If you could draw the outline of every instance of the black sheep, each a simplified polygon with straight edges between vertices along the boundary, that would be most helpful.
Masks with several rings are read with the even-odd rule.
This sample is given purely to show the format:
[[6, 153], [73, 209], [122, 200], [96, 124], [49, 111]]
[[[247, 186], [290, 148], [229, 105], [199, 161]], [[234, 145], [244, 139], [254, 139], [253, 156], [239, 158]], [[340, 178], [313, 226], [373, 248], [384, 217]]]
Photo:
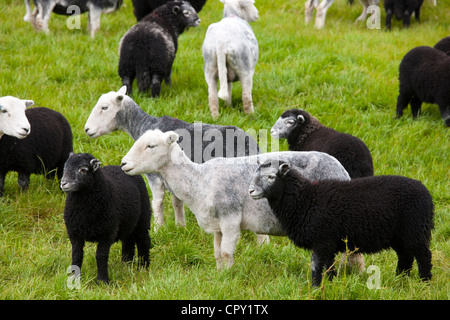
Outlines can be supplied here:
[[[284, 163], [274, 166], [270, 162], [263, 164], [258, 168], [254, 179], [249, 188], [250, 195], [255, 199], [267, 198], [271, 208], [289, 237], [296, 246], [312, 250], [313, 252], [311, 265], [313, 285], [319, 286], [322, 279], [322, 271], [331, 268], [336, 253], [357, 250], [361, 253], [373, 253], [390, 248], [394, 249], [398, 256], [397, 273], [409, 274], [414, 258], [417, 260], [420, 278], [425, 281], [431, 279], [432, 255], [429, 248], [433, 224], [434, 207], [431, 195], [425, 186], [419, 181], [399, 176], [375, 176], [346, 181], [331, 180], [315, 182], [308, 181], [295, 169]], [[335, 270], [331, 270], [331, 278]]]
[[423, 102], [430, 103], [434, 103], [439, 106], [440, 112], [446, 126], [450, 126], [450, 57], [443, 52], [434, 48], [423, 46], [419, 46], [409, 51], [403, 58], [399, 67], [399, 92], [396, 113], [398, 119], [403, 115], [403, 111], [410, 103], [413, 116], [415, 119], [421, 111], [421, 106]]
[[18, 172], [18, 185], [23, 191], [28, 188], [31, 174], [43, 174], [50, 178], [56, 176], [61, 179], [63, 172], [64, 164], [73, 148], [72, 135], [71, 127], [65, 117], [59, 112], [43, 107], [37, 107], [24, 111], [27, 117], [31, 128], [31, 132], [25, 139], [19, 139], [15, 137], [4, 135], [0, 140], [0, 195], [3, 195], [5, 176], [10, 171]]
[[434, 48], [438, 50], [442, 51], [448, 55], [450, 55], [450, 36], [449, 36], [442, 39], [434, 45]]
[[410, 23], [410, 19], [413, 12], [417, 22], [420, 22], [420, 10], [423, 0], [384, 0], [384, 5], [386, 13], [386, 26], [390, 31], [391, 25], [392, 15], [395, 15], [396, 20], [403, 20], [403, 27], [409, 27]]
[[271, 129], [271, 135], [275, 138], [287, 138], [290, 151], [317, 151], [326, 153], [336, 158], [344, 167], [352, 179], [368, 176], [372, 176], [374, 172], [372, 157], [368, 148], [363, 141], [356, 137], [349, 134], [339, 132], [325, 126], [307, 112], [300, 109], [292, 109], [284, 112]]
[[61, 181], [61, 187], [67, 194], [64, 217], [68, 235], [72, 245], [72, 264], [81, 268], [85, 241], [98, 242], [96, 257], [98, 272], [97, 279], [104, 282], [109, 283], [108, 270], [108, 260], [110, 248], [113, 243], [122, 240], [122, 261], [133, 261], [136, 244], [140, 261], [146, 268], [149, 264], [150, 239], [149, 234], [151, 213], [149, 196], [142, 176], [129, 176], [124, 173], [119, 166], [107, 166], [100, 169], [100, 162], [91, 154], [72, 154], [65, 164], [63, 177]]
[[121, 40], [119, 46], [120, 59], [119, 62], [118, 73], [122, 80], [123, 85], [127, 86], [127, 93], [131, 95], [133, 82], [136, 77], [138, 85], [140, 91], [147, 91], [151, 86], [151, 91], [152, 97], [158, 97], [160, 94], [162, 79], [170, 85], [171, 71], [173, 62], [177, 51], [178, 46], [177, 37], [188, 27], [196, 27], [200, 24], [200, 20], [197, 14], [190, 4], [185, 2], [178, 2], [172, 1], [158, 8], [148, 15], [128, 31]]
[[[138, 22], [148, 14], [157, 8], [169, 2], [169, 0], [131, 0], [134, 8], [133, 12]], [[196, 11], [197, 13], [201, 11], [207, 0], [191, 0], [187, 2], [189, 2]]]

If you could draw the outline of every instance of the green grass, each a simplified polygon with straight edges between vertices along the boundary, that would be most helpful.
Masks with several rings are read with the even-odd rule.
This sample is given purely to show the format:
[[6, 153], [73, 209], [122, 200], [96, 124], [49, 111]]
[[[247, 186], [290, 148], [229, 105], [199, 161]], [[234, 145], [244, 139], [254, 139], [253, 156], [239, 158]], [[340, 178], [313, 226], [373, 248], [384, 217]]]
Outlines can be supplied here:
[[[201, 48], [207, 26], [221, 18], [223, 5], [218, 0], [209, 0], [200, 14], [202, 22], [198, 28], [188, 30], [179, 38], [179, 50], [173, 67], [172, 88], [163, 85], [161, 98], [156, 100], [143, 93], [136, 93], [133, 98], [147, 112], [156, 116], [169, 115], [191, 122], [197, 121], [238, 126], [246, 130], [269, 130], [281, 113], [291, 107], [305, 108], [326, 125], [354, 135], [364, 140], [372, 151], [376, 175], [395, 174], [421, 180], [431, 192], [435, 203], [435, 227], [431, 244], [433, 256], [433, 280], [426, 284], [419, 281], [416, 263], [410, 277], [395, 276], [396, 254], [391, 250], [365, 256], [367, 266], [374, 265], [380, 269], [381, 289], [369, 289], [366, 284], [372, 274], [343, 271], [332, 282], [326, 281], [320, 290], [311, 289], [310, 252], [297, 248], [286, 238], [271, 237], [270, 245], [256, 246], [256, 236], [247, 232], [243, 233], [236, 250], [234, 268], [217, 272], [213, 252], [213, 236], [202, 231], [191, 212], [187, 208], [187, 228], [175, 227], [170, 197], [165, 198], [166, 225], [157, 232], [152, 230], [151, 266], [148, 271], [120, 262], [120, 244], [112, 246], [109, 263], [111, 285], [96, 284], [95, 244], [86, 245], [80, 290], [68, 290], [66, 270], [71, 264], [71, 249], [63, 219], [65, 195], [60, 191], [56, 180], [46, 180], [40, 176], [32, 176], [30, 190], [22, 194], [17, 187], [17, 174], [11, 172], [7, 178], [4, 197], [0, 201], [0, 299], [385, 299], [433, 299], [448, 300], [450, 296], [450, 132], [443, 125], [437, 105], [424, 104], [421, 118], [413, 120], [409, 109], [400, 121], [394, 118], [398, 86], [398, 66], [404, 54], [417, 45], [433, 45], [450, 32], [450, 4], [440, 0], [436, 8], [425, 0], [420, 26], [412, 19], [411, 27], [405, 31], [397, 20], [390, 31], [366, 29], [365, 24], [352, 23], [361, 11], [359, 4], [349, 7], [344, 0], [336, 1], [328, 12], [326, 26], [322, 31], [304, 23], [304, 1], [257, 0], [261, 18], [252, 25], [260, 45], [260, 57], [256, 68], [253, 93], [256, 114], [246, 116], [242, 110], [240, 85], [236, 83], [233, 95], [233, 107], [227, 108], [221, 103], [220, 117], [216, 122], [210, 117]], [[64, 114], [72, 125], [75, 152], [90, 152], [106, 164], [118, 164], [134, 142], [122, 131], [91, 141], [83, 132], [84, 123], [100, 95], [120, 88], [121, 82], [117, 74], [119, 39], [135, 23], [130, 0], [117, 12], [102, 16], [102, 26], [95, 39], [91, 40], [86, 30], [87, 15], [81, 16], [81, 30], [69, 30], [66, 26], [66, 17], [51, 15], [49, 36], [35, 33], [31, 25], [22, 21], [25, 11], [23, 0], [4, 0], [0, 10], [0, 96], [9, 95], [34, 100], [36, 105], [52, 108]], [[286, 141], [280, 141], [280, 150], [287, 150]], [[269, 152], [273, 141], [268, 136]], [[382, 22], [386, 15], [382, 7]]]

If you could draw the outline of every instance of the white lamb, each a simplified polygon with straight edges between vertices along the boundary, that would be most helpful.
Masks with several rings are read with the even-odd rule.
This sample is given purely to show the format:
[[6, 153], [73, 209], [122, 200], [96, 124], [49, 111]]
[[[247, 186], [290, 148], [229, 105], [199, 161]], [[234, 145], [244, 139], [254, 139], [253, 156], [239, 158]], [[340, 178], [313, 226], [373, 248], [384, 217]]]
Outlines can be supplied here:
[[248, 193], [248, 188], [258, 165], [258, 161], [263, 162], [269, 160], [276, 161], [281, 160], [287, 162], [299, 170], [305, 176], [312, 181], [325, 179], [350, 180], [349, 175], [338, 161], [333, 157], [327, 154], [319, 152], [281, 152], [267, 153], [253, 156], [232, 158], [215, 158], [201, 164], [193, 163], [176, 143], [179, 137], [177, 133], [170, 131], [164, 133], [158, 130], [149, 130], [138, 139], [122, 161], [122, 169], [126, 174], [134, 175], [155, 172], [159, 173], [177, 197], [187, 204], [196, 217], [199, 225], [208, 233], [214, 233], [214, 249], [216, 262], [219, 269], [225, 266], [230, 268], [233, 264], [233, 255], [241, 230], [248, 230], [261, 234], [284, 236], [284, 232], [266, 200], [254, 201]]
[[[242, 86], [242, 96], [244, 113], [253, 113], [252, 90], [253, 76], [259, 53], [259, 49], [257, 40], [248, 22], [252, 22], [258, 20], [258, 11], [254, 5], [254, 0], [220, 0], [224, 5], [224, 18], [219, 22], [211, 24], [207, 30], [203, 44], [204, 71], [205, 77], [208, 86], [209, 106], [213, 118], [219, 117], [219, 105], [218, 98], [226, 101], [227, 105], [231, 105], [231, 98], [232, 82], [240, 81]], [[219, 79], [220, 85], [220, 89], [217, 94], [217, 79]]]
[[21, 100], [17, 98], [10, 96], [6, 96], [4, 97], [0, 97], [0, 139], [4, 134], [7, 135], [22, 139], [26, 137], [30, 134], [30, 124], [25, 114], [25, 109], [33, 105], [35, 103], [31, 100]]

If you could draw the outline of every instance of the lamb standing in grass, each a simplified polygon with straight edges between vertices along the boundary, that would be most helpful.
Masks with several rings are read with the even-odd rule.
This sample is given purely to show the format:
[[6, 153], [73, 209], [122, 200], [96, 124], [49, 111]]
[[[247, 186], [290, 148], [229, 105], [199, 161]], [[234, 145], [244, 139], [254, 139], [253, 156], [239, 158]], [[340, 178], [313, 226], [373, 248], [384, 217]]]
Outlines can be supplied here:
[[[248, 22], [252, 22], [258, 20], [258, 11], [254, 5], [254, 0], [221, 0], [224, 4], [224, 10], [223, 19], [219, 22], [211, 24], [207, 30], [203, 44], [204, 72], [206, 82], [208, 86], [209, 106], [213, 118], [217, 118], [219, 114], [218, 98], [225, 100], [229, 106], [231, 103], [231, 98], [232, 82], [240, 81], [242, 86], [242, 96], [244, 113], [254, 113], [252, 98], [253, 75], [258, 58], [259, 49], [257, 40]], [[217, 79], [219, 79], [220, 85], [220, 89], [217, 94]]]
[[[131, 0], [134, 8], [133, 12], [138, 22], [148, 14], [152, 12], [152, 11], [168, 2], [168, 0]], [[189, 2], [196, 11], [198, 14], [205, 4], [207, 0], [191, 0], [187, 2]]]
[[111, 245], [118, 240], [122, 240], [122, 260], [126, 262], [134, 259], [136, 244], [140, 261], [146, 268], [149, 264], [150, 239], [149, 235], [151, 212], [148, 194], [144, 180], [140, 176], [132, 177], [125, 175], [119, 166], [107, 166], [100, 169], [100, 162], [89, 154], [72, 154], [65, 165], [63, 178], [61, 182], [61, 187], [67, 194], [64, 217], [68, 235], [72, 245], [72, 264], [81, 268], [85, 241], [98, 242], [96, 255], [98, 272], [97, 280], [109, 283], [108, 270], [108, 258]]
[[322, 278], [322, 273], [331, 267], [336, 253], [358, 248], [358, 252], [373, 253], [389, 248], [394, 249], [398, 256], [397, 272], [409, 274], [414, 258], [417, 260], [420, 278], [424, 280], [431, 280], [431, 252], [429, 248], [433, 223], [434, 208], [432, 198], [428, 190], [421, 182], [401, 176], [383, 176], [369, 177], [347, 181], [320, 181], [313, 183], [307, 180], [304, 174], [286, 163], [274, 166], [269, 161], [259, 167], [248, 191], [253, 199], [267, 199], [272, 210], [289, 237], [296, 246], [313, 250], [313, 260], [311, 264], [313, 285], [320, 286]]
[[[126, 87], [122, 87], [118, 92], [110, 92], [101, 96], [92, 111], [85, 125], [85, 132], [89, 137], [94, 138], [111, 133], [116, 130], [122, 130], [126, 132], [136, 141], [146, 130], [157, 129], [164, 131], [176, 131], [181, 137], [179, 144], [191, 160], [200, 163], [204, 162], [214, 157], [232, 157], [254, 155], [260, 152], [258, 145], [251, 136], [238, 127], [213, 125], [198, 123], [188, 123], [170, 116], [156, 117], [149, 115], [142, 110], [126, 93]], [[164, 225], [163, 212], [163, 203], [165, 187], [163, 179], [156, 172], [147, 175], [153, 197], [152, 204], [156, 226]], [[175, 213], [176, 224], [185, 225], [184, 204], [174, 195], [172, 201]]]
[[[65, 162], [70, 154], [73, 150], [72, 133], [71, 128], [67, 120], [61, 113], [47, 108], [39, 107], [25, 110], [25, 106], [31, 106], [34, 102], [30, 100], [21, 100], [11, 97], [4, 97], [0, 99], [1, 110], [0, 113], [0, 129], [7, 135], [3, 135], [0, 140], [0, 195], [4, 194], [3, 193], [6, 174], [10, 171], [18, 172], [18, 184], [22, 191], [28, 189], [31, 174], [42, 174], [50, 178], [56, 176], [61, 179]], [[21, 118], [23, 110], [29, 122], [15, 120], [19, 111]], [[19, 126], [15, 131], [10, 128], [9, 130], [1, 129], [2, 125], [5, 128], [14, 126], [15, 121], [18, 121]], [[7, 123], [6, 127], [1, 123]]]
[[399, 94], [397, 100], [397, 105], [396, 114], [399, 119], [403, 114], [403, 109], [407, 108], [410, 103], [413, 117], [417, 117], [421, 110], [422, 102], [438, 104], [440, 110], [441, 116], [444, 121], [445, 126], [450, 127], [450, 56], [440, 50], [434, 48], [423, 46], [419, 46], [409, 51], [403, 58], [399, 67]]
[[118, 73], [122, 80], [123, 85], [127, 86], [128, 94], [131, 94], [133, 81], [137, 78], [139, 90], [146, 92], [151, 86], [151, 93], [152, 97], [159, 97], [161, 89], [161, 84], [163, 80], [170, 85], [172, 68], [178, 46], [178, 37], [187, 27], [196, 27], [200, 24], [200, 20], [197, 14], [191, 5], [187, 2], [171, 1], [155, 10], [144, 18], [127, 32], [120, 41], [119, 48], [120, 59], [119, 62]]
[[372, 157], [368, 148], [363, 141], [356, 137], [346, 133], [342, 133], [325, 126], [307, 112], [300, 109], [292, 109], [284, 112], [276, 122], [270, 131], [273, 138], [284, 138], [288, 140], [289, 150], [294, 151], [318, 151], [328, 153], [337, 159], [344, 167], [352, 179], [367, 176], [372, 176], [374, 172]]
[[266, 201], [253, 201], [248, 194], [248, 188], [257, 166], [257, 161], [280, 160], [287, 161], [297, 168], [312, 181], [326, 179], [350, 180], [348, 174], [339, 162], [328, 154], [316, 152], [275, 152], [246, 157], [228, 158], [215, 158], [201, 164], [194, 163], [189, 159], [176, 142], [180, 136], [172, 131], [164, 133], [158, 130], [149, 130], [138, 139], [122, 161], [122, 168], [125, 173], [133, 175], [155, 172], [159, 173], [177, 197], [184, 201], [195, 215], [199, 225], [208, 233], [214, 233], [214, 252], [218, 268], [233, 266], [233, 255], [241, 230], [249, 230], [259, 234], [284, 235], [284, 231], [268, 205]]

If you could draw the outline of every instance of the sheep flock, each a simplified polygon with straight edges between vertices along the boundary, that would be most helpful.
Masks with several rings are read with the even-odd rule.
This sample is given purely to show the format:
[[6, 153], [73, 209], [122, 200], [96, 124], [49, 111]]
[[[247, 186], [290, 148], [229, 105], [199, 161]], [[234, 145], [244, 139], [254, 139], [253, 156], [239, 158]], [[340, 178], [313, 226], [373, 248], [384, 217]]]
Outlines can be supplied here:
[[[180, 228], [186, 227], [185, 204], [203, 231], [213, 235], [214, 258], [218, 270], [229, 269], [245, 260], [245, 254], [234, 257], [241, 231], [250, 231], [257, 236], [257, 245], [270, 244], [272, 237], [288, 237], [295, 246], [311, 251], [311, 287], [321, 287], [326, 274], [333, 285], [335, 255], [344, 253], [340, 262], [355, 264], [361, 272], [366, 269], [365, 258], [372, 253], [392, 249], [398, 256], [397, 274], [409, 275], [415, 258], [420, 281], [432, 282], [432, 231], [435, 225], [435, 206], [430, 192], [421, 181], [397, 175], [378, 175], [377, 168], [380, 164], [377, 153], [364, 137], [336, 130], [337, 124], [325, 121], [304, 106], [287, 106], [282, 114], [274, 114], [266, 128], [274, 141], [286, 139], [289, 151], [268, 152], [257, 144], [262, 142], [234, 123], [214, 124], [222, 116], [218, 108], [239, 104], [243, 110], [230, 108], [245, 121], [258, 117], [262, 92], [255, 96], [251, 91], [259, 86], [258, 68], [264, 48], [252, 25], [259, 23], [269, 12], [258, 11], [256, 0], [224, 0], [192, 1], [130, 0], [127, 6], [120, 0], [35, 0], [34, 12], [29, 0], [25, 0], [26, 15], [23, 20], [30, 22], [36, 31], [45, 31], [47, 37], [59, 37], [48, 30], [50, 14], [69, 15], [69, 7], [80, 5], [80, 13], [89, 12], [89, 36], [98, 39], [105, 35], [100, 30], [100, 14], [127, 9], [134, 20], [124, 22], [129, 30], [118, 37], [116, 56], [116, 80], [110, 92], [95, 92], [96, 104], [89, 106], [90, 115], [73, 124], [50, 106], [35, 106], [34, 97], [14, 97], [18, 93], [0, 91], [0, 199], [9, 198], [6, 175], [12, 171], [17, 172], [20, 194], [26, 194], [33, 183], [32, 174], [39, 174], [58, 181], [59, 191], [66, 198], [63, 224], [73, 252], [61, 252], [61, 256], [72, 257], [72, 266], [82, 267], [85, 242], [96, 242], [97, 281], [107, 284], [118, 276], [109, 272], [108, 265], [118, 263], [109, 258], [111, 246], [118, 241], [122, 241], [122, 261], [149, 268], [157, 243], [149, 238], [152, 233], [165, 232], [164, 214], [168, 211], [163, 204], [166, 190], [170, 192], [176, 225]], [[439, 108], [444, 130], [450, 127], [450, 36], [436, 43], [412, 46], [396, 68], [398, 79], [392, 118], [401, 118], [410, 104], [414, 120], [419, 117], [423, 103], [435, 104]], [[202, 108], [208, 109], [211, 123], [189, 122], [166, 115], [155, 116], [139, 103], [143, 96], [154, 105], [169, 97], [177, 100], [177, 90], [170, 88], [185, 70], [173, 67], [180, 47], [192, 45], [177, 40], [205, 23], [201, 14], [210, 8], [209, 3], [221, 1], [224, 14], [206, 27], [201, 48], [196, 48], [204, 68], [198, 72], [207, 91]], [[83, 145], [72, 137], [74, 129], [93, 140], [120, 130], [126, 132], [131, 138], [124, 154], [115, 154], [114, 165], [100, 165], [101, 154], [92, 155], [83, 151]], [[411, 15], [420, 25], [420, 7], [432, 3], [423, 0], [385, 1], [385, 32], [404, 32], [411, 24]], [[334, 0], [309, 0], [304, 4], [306, 24], [311, 21], [316, 9], [315, 32], [324, 32], [333, 23], [324, 19]], [[370, 13], [369, 7], [381, 5], [380, 0], [362, 0], [362, 12], [355, 22], [365, 21]], [[232, 96], [232, 85], [239, 81], [242, 92], [240, 98]], [[402, 21], [403, 27], [396, 29], [392, 17]], [[135, 81], [140, 92], [131, 90]], [[400, 120], [393, 120], [399, 127], [405, 123]], [[363, 119], [354, 119], [364, 126]]]

